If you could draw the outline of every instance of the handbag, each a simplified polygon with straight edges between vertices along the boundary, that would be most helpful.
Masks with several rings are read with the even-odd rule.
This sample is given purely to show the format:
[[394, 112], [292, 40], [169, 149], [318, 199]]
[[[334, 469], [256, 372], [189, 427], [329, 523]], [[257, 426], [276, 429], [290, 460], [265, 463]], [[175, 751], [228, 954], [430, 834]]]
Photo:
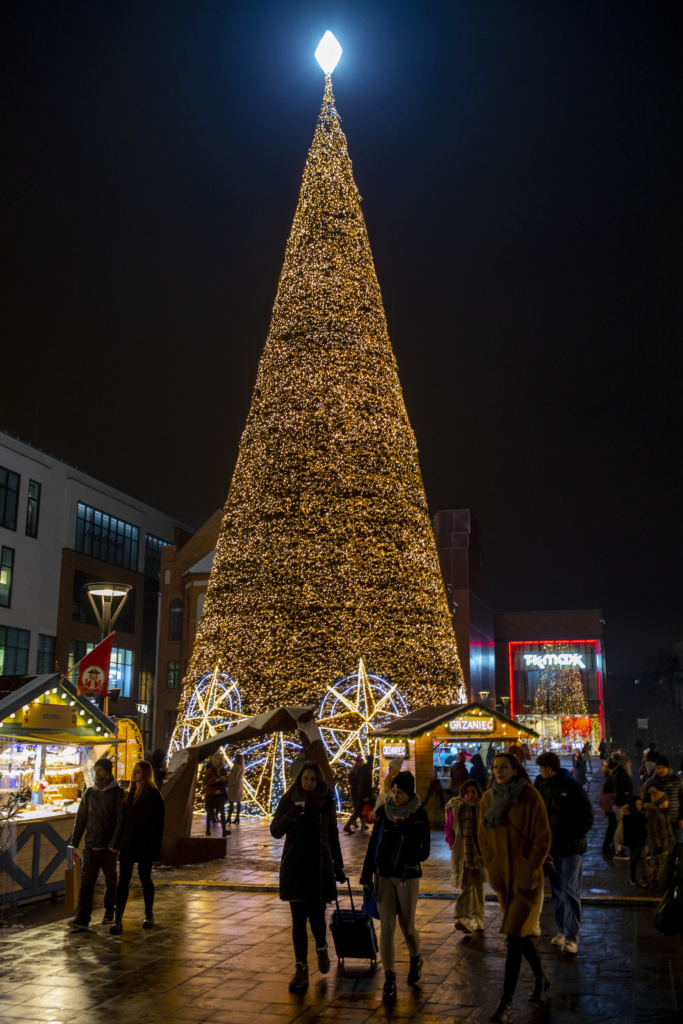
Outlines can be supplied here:
[[[364, 897], [361, 910], [371, 917], [378, 920], [380, 916], [376, 900], [374, 885], [370, 885], [368, 897]], [[373, 873], [377, 863], [378, 854], [383, 832], [384, 824], [382, 820], [380, 827], [376, 848], [375, 856], [373, 864]]]
[[606, 814], [613, 813], [616, 793], [613, 793], [601, 791], [598, 798], [599, 805]]

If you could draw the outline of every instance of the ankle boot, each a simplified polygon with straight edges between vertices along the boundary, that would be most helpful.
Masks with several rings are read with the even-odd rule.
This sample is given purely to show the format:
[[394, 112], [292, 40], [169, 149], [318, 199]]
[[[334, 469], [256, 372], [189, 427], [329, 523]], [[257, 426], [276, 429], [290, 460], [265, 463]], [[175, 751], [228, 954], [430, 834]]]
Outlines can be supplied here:
[[119, 912], [118, 909], [115, 914], [115, 920], [109, 929], [109, 933], [113, 935], [121, 934], [122, 930], [122, 924], [123, 912]]
[[297, 992], [305, 990], [307, 988], [309, 981], [307, 964], [302, 963], [297, 961], [295, 964], [295, 972], [289, 983], [289, 990], [293, 992]]
[[318, 964], [318, 968], [321, 974], [328, 974], [331, 965], [328, 950], [328, 945], [326, 944], [322, 947], [316, 947], [316, 951]]
[[152, 908], [145, 908], [145, 916], [142, 925], [143, 929], [151, 929], [155, 924]]
[[512, 1024], [513, 1020], [511, 1012], [511, 1000], [504, 996], [503, 995], [494, 1013], [489, 1020], [495, 1024]]
[[409, 972], [407, 978], [407, 983], [410, 985], [416, 985], [420, 980], [423, 961], [419, 954], [415, 956], [410, 956], [410, 961]]
[[396, 979], [394, 971], [387, 970], [385, 973], [385, 979], [382, 996], [384, 1002], [394, 1002], [397, 996]]
[[544, 972], [542, 972], [541, 976], [535, 980], [535, 984], [533, 989], [529, 995], [529, 1001], [537, 1005], [542, 1005], [545, 1000], [548, 991], [550, 987], [550, 980], [548, 975]]

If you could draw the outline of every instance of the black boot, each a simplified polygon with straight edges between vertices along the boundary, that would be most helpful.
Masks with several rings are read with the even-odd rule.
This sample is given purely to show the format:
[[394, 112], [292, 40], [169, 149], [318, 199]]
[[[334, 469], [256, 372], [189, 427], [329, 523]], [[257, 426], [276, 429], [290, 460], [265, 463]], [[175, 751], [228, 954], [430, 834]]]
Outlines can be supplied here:
[[110, 924], [114, 922], [115, 914], [114, 909], [105, 909], [101, 924]]
[[422, 958], [418, 955], [410, 957], [410, 963], [409, 972], [407, 978], [407, 983], [410, 985], [415, 985], [419, 983], [423, 963]]
[[502, 997], [494, 1013], [489, 1020], [495, 1024], [512, 1024], [513, 1020], [511, 1012], [511, 1000], [505, 997]]
[[385, 979], [382, 996], [384, 1002], [390, 1003], [395, 1001], [397, 996], [396, 979], [395, 972], [387, 970], [385, 973]]
[[540, 977], [536, 979], [534, 988], [529, 995], [529, 1001], [537, 1005], [542, 1005], [545, 1000], [548, 991], [550, 987], [550, 980], [547, 974], [543, 972]]
[[143, 929], [150, 929], [154, 927], [155, 923], [153, 912], [151, 908], [147, 909], [146, 907], [145, 912], [145, 916], [142, 925]]
[[308, 986], [309, 980], [308, 965], [297, 961], [295, 964], [295, 972], [289, 983], [289, 990], [293, 992], [297, 992], [304, 991]]
[[122, 930], [122, 924], [123, 912], [116, 911], [114, 924], [113, 922], [109, 930], [110, 934], [114, 935], [121, 934]]

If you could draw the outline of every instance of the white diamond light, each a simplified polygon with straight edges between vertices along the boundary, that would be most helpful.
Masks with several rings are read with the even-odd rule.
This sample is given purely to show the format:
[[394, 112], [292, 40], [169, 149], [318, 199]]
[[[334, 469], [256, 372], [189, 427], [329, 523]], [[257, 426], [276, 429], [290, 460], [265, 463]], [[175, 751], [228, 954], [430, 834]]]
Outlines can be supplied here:
[[331, 31], [327, 30], [322, 38], [315, 52], [315, 57], [325, 74], [330, 75], [334, 70], [343, 51], [339, 43]]

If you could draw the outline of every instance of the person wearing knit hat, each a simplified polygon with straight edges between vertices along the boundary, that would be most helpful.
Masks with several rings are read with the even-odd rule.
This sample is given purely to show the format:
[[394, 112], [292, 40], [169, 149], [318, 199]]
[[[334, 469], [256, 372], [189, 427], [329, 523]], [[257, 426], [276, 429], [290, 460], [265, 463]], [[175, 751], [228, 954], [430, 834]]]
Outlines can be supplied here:
[[669, 816], [669, 803], [666, 792], [653, 785], [648, 790], [649, 800], [643, 803], [643, 810], [645, 814], [648, 841], [653, 854], [650, 864], [650, 887], [653, 891], [657, 891], [659, 887], [658, 881], [660, 869], [663, 865], [669, 852], [675, 844], [675, 839]]
[[665, 794], [668, 801], [668, 817], [676, 843], [683, 843], [683, 781], [674, 773], [670, 771], [668, 759], [660, 755], [657, 759], [654, 772], [648, 779], [643, 788], [643, 800], [648, 803], [651, 799], [651, 793], [653, 788]]
[[93, 907], [94, 890], [101, 869], [105, 878], [104, 911], [103, 923], [111, 924], [114, 919], [117, 883], [117, 854], [109, 849], [115, 829], [120, 805], [124, 794], [113, 775], [113, 765], [110, 759], [104, 757], [97, 760], [94, 766], [94, 785], [87, 789], [79, 805], [69, 846], [77, 847], [84, 836], [81, 886], [75, 918], [69, 923], [73, 931], [84, 931], [88, 929]]
[[387, 772], [384, 778], [374, 805], [374, 815], [384, 803], [387, 797], [390, 793], [394, 778], [400, 772], [403, 760], [400, 756], [392, 759], [388, 762]]
[[395, 969], [394, 936], [397, 916], [411, 958], [407, 980], [409, 985], [417, 985], [421, 975], [420, 938], [415, 923], [421, 864], [430, 854], [430, 830], [427, 815], [415, 790], [415, 778], [408, 770], [398, 772], [393, 780], [390, 792], [383, 805], [379, 807], [366, 853], [360, 880], [366, 899], [374, 885], [381, 926], [380, 952], [385, 975], [383, 998], [386, 1003], [393, 1003], [397, 996]]

